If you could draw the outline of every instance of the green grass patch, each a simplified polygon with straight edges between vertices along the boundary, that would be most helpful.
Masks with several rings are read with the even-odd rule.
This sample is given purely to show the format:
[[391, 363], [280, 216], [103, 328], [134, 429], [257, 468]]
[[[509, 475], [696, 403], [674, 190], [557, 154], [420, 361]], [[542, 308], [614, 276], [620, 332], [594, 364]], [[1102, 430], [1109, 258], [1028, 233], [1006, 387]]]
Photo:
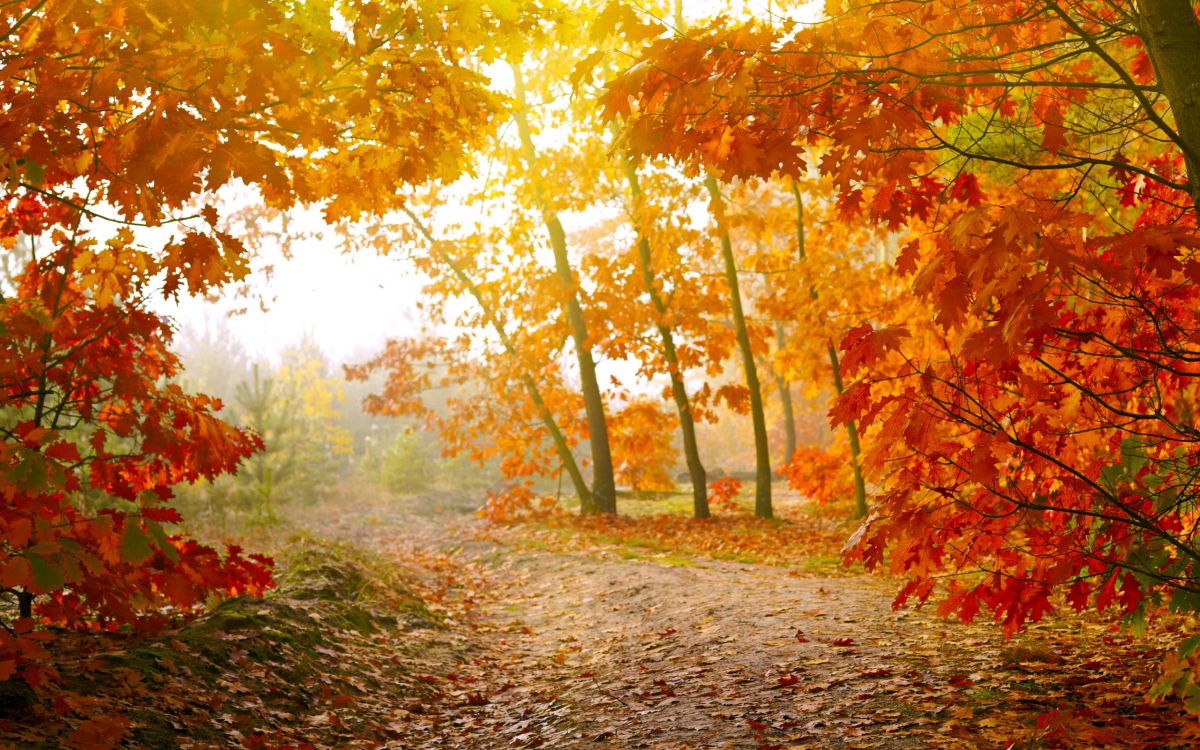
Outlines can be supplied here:
[[1050, 693], [1050, 688], [1046, 685], [1038, 681], [1030, 679], [1013, 681], [1010, 685], [1014, 688], [1022, 692], [1034, 695], [1044, 695]]

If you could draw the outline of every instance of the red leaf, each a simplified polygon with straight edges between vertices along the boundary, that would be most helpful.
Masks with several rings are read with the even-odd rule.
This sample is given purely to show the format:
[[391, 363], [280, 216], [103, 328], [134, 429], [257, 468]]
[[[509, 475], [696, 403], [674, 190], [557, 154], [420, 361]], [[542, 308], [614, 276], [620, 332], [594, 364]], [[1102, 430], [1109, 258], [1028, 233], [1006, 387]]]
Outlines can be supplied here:
[[32, 570], [30, 564], [23, 556], [13, 556], [0, 569], [0, 586], [6, 588], [27, 587], [32, 584]]
[[889, 351], [899, 350], [900, 342], [911, 335], [905, 327], [891, 326], [875, 329], [867, 322], [850, 330], [843, 339], [841, 349], [846, 353], [841, 363], [841, 367], [845, 373], [850, 374], [862, 366], [870, 366], [879, 360]]
[[972, 174], [964, 172], [958, 175], [950, 188], [950, 198], [957, 200], [964, 201], [971, 207], [977, 206], [982, 202], [983, 196], [977, 177]]
[[70, 462], [80, 461], [80, 454], [77, 446], [71, 442], [65, 441], [58, 441], [47, 446], [43, 452], [48, 457], [59, 461]]
[[1143, 599], [1145, 595], [1140, 584], [1136, 578], [1131, 572], [1127, 572], [1123, 578], [1119, 599], [1125, 612], [1131, 612], [1135, 610]]
[[1062, 111], [1056, 106], [1048, 109], [1042, 117], [1043, 129], [1043, 139], [1042, 146], [1052, 153], [1057, 155], [1067, 144], [1063, 122]]
[[180, 523], [184, 519], [176, 509], [168, 507], [149, 507], [141, 509], [141, 516], [147, 520], [163, 523]]
[[96, 716], [86, 720], [70, 735], [68, 739], [72, 747], [85, 748], [89, 750], [108, 750], [117, 746], [125, 734], [128, 726], [128, 721], [124, 716], [115, 715], [111, 716]]
[[1078, 578], [1069, 588], [1066, 597], [1069, 604], [1078, 612], [1083, 611], [1087, 605], [1090, 592], [1090, 585], [1082, 578]]
[[905, 244], [897, 256], [895, 263], [895, 267], [897, 272], [902, 275], [913, 273], [917, 270], [920, 257], [920, 243], [914, 240]]

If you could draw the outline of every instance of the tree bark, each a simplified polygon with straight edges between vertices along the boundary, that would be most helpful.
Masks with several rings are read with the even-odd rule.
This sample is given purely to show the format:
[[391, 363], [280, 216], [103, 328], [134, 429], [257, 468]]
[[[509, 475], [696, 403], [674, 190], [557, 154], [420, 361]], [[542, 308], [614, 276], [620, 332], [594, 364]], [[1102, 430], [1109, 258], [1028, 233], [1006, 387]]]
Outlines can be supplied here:
[[[794, 408], [789, 381], [783, 377], [777, 375], [777, 386], [782, 410], [785, 435], [785, 453], [783, 459], [784, 464], [790, 463], [797, 447], [797, 436], [795, 424]], [[786, 344], [786, 337], [782, 323], [776, 322], [776, 331], [777, 349], [782, 349]]]
[[749, 393], [750, 407], [754, 430], [756, 463], [755, 515], [764, 518], [772, 518], [773, 514], [769, 447], [761, 389], [742, 306], [737, 269], [730, 236], [724, 214], [724, 203], [717, 181], [712, 175], [707, 175], [705, 183], [712, 200], [713, 214], [717, 223], [736, 336], [741, 353], [746, 382]]
[[638, 216], [642, 206], [642, 193], [636, 169], [627, 155], [622, 154], [622, 165], [630, 188], [632, 207], [632, 221], [637, 236], [639, 265], [644, 284], [657, 315], [656, 326], [662, 345], [662, 352], [668, 366], [673, 398], [679, 417], [686, 463], [693, 489], [694, 517], [702, 519], [711, 516], [707, 495], [706, 472], [700, 458], [693, 414], [688, 394], [684, 383], [671, 328], [664, 322], [668, 309], [655, 284], [655, 278], [649, 241], [639, 224]]
[[[857, 426], [855, 420], [849, 420], [846, 425], [847, 434], [851, 456], [851, 467], [855, 488], [855, 507], [854, 518], [861, 518], [867, 516], [868, 510], [865, 482], [861, 466], [861, 446]], [[797, 237], [797, 251], [798, 259], [803, 260], [806, 256], [803, 196], [794, 178], [791, 187], [796, 205]], [[844, 395], [844, 386], [836, 346], [830, 341], [827, 345], [827, 352], [832, 371], [833, 381], [838, 397]], [[815, 300], [819, 297], [815, 288], [810, 290], [810, 295]]]
[[[856, 519], [867, 516], [868, 510], [865, 482], [861, 466], [861, 448], [857, 426], [855, 421], [851, 419], [846, 423], [846, 427], [851, 457], [851, 465], [855, 488], [855, 510], [852, 517]], [[841, 374], [839, 360], [836, 348], [831, 342], [828, 346], [828, 355], [832, 370], [835, 389], [839, 397], [844, 394], [844, 386]]]
[[1139, 30], [1171, 109], [1178, 138], [1177, 142], [1184, 154], [1195, 212], [1200, 216], [1200, 23], [1190, 0], [1139, 0], [1137, 6]]
[[616, 496], [614, 472], [605, 411], [596, 373], [595, 361], [590, 348], [586, 324], [578, 297], [576, 280], [569, 260], [564, 229], [557, 215], [546, 200], [539, 178], [537, 155], [527, 117], [525, 89], [519, 64], [513, 62], [511, 66], [514, 78], [515, 120], [524, 156], [529, 170], [535, 198], [548, 232], [555, 261], [555, 269], [567, 292], [565, 307], [580, 373], [582, 395], [584, 400], [593, 468], [592, 494], [595, 512], [616, 514]]

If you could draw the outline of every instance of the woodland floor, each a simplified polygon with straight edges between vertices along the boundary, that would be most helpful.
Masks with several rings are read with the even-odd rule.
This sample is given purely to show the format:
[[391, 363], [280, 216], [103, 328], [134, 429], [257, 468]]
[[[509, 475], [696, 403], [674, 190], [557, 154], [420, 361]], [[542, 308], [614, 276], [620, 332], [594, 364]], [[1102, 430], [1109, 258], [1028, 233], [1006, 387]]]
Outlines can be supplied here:
[[[279, 591], [261, 601], [232, 600], [194, 623], [159, 637], [60, 638], [62, 684], [53, 698], [15, 694], [0, 696], [0, 747], [501, 748], [803, 748], [1196, 747], [1200, 730], [1173, 705], [1147, 705], [1142, 698], [1171, 634], [1132, 640], [1101, 623], [1065, 618], [1038, 625], [1006, 644], [995, 626], [941, 621], [930, 612], [891, 609], [897, 581], [843, 571], [830, 561], [838, 524], [793, 516], [774, 524], [747, 520], [711, 531], [688, 521], [625, 520], [609, 527], [570, 523], [489, 527], [469, 513], [474, 503], [459, 494], [400, 499], [372, 496], [308, 515], [303, 534], [274, 540], [281, 562]], [[808, 549], [797, 541], [793, 558], [755, 555], [755, 543], [704, 543], [741, 534], [766, 549], [798, 539], [826, 539]]]

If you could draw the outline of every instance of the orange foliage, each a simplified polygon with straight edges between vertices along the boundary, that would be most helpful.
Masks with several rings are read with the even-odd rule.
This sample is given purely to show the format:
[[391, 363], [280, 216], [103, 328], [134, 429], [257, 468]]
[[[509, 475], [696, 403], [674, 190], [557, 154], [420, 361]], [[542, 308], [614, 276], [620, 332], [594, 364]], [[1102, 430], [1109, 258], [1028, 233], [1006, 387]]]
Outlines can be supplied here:
[[476, 511], [477, 515], [493, 523], [504, 524], [561, 514], [561, 510], [554, 495], [537, 495], [527, 482], [508, 486], [499, 492], [487, 491], [485, 504]]
[[824, 449], [806, 445], [799, 446], [789, 461], [779, 472], [787, 481], [789, 487], [816, 503], [822, 504], [851, 497], [854, 491], [853, 476], [850, 470], [850, 455], [846, 440], [839, 440]]
[[33, 685], [46, 678], [37, 665], [49, 634], [38, 625], [91, 629], [162, 625], [170, 612], [192, 612], [212, 594], [259, 594], [270, 584], [270, 560], [231, 548], [224, 554], [168, 530], [183, 519], [168, 505], [175, 485], [234, 471], [241, 460], [263, 446], [258, 437], [219, 420], [220, 402], [179, 388], [179, 360], [171, 352], [172, 324], [150, 310], [149, 299], [210, 294], [247, 276], [245, 246], [221, 227], [218, 212], [203, 203], [225, 185], [251, 185], [265, 203], [282, 210], [299, 202], [320, 205], [331, 220], [382, 211], [397, 204], [395, 185], [455, 176], [468, 149], [483, 133], [498, 103], [479, 74], [451, 61], [481, 43], [484, 30], [506, 37], [510, 22], [482, 13], [473, 27], [449, 24], [408, 4], [317, 3], [291, 7], [268, 0], [194, 4], [147, 0], [17, 0], [0, 6], [0, 54], [6, 69], [0, 84], [0, 251], [17, 259], [0, 299], [0, 593], [17, 599], [20, 617], [0, 624], [0, 681], [16, 673]]
[[[830, 413], [835, 424], [856, 425], [869, 439], [862, 466], [879, 486], [875, 517], [853, 538], [852, 557], [910, 577], [895, 601], [925, 601], [941, 588], [948, 594], [940, 611], [968, 620], [987, 612], [1010, 634], [1054, 610], [1058, 590], [1074, 610], [1115, 608], [1136, 628], [1165, 606], [1196, 613], [1199, 562], [1200, 436], [1193, 427], [1200, 384], [1195, 343], [1200, 337], [1200, 236], [1196, 228], [1200, 182], [1200, 127], [1189, 88], [1200, 74], [1200, 32], [1194, 3], [1153, 1], [1127, 7], [1089, 0], [1001, 7], [957, 0], [833, 1], [820, 22], [730, 24], [726, 19], [651, 43], [640, 63], [609, 84], [605, 115], [626, 123], [624, 141], [637, 153], [671, 156], [726, 177], [823, 176], [842, 223], [862, 223], [901, 233], [894, 278], [909, 284], [922, 315], [857, 315], [839, 347], [847, 387]], [[1200, 712], [1191, 671], [1177, 668], [1196, 647], [1190, 639], [1167, 685]], [[1123, 112], [1119, 123], [1095, 115], [1101, 110]]]
[[660, 491], [674, 489], [671, 469], [677, 457], [673, 439], [677, 418], [661, 410], [656, 404], [643, 399], [630, 403], [610, 417], [610, 435], [618, 484], [636, 491]]
[[738, 509], [736, 500], [743, 486], [742, 481], [733, 477], [725, 476], [708, 483], [709, 492], [708, 497], [713, 507], [721, 511], [732, 512]]

